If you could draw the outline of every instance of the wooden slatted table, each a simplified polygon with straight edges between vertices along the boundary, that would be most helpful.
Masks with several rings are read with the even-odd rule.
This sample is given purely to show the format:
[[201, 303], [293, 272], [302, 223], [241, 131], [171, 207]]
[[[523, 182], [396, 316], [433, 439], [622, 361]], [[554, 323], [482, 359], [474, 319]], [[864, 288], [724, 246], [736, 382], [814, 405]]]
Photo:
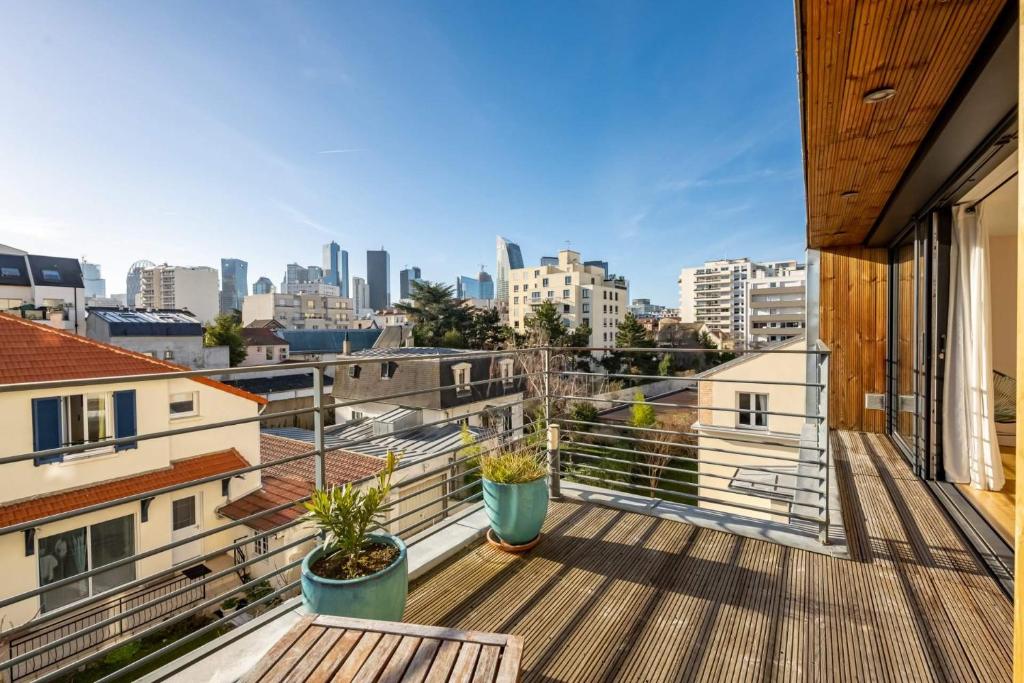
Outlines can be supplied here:
[[513, 683], [519, 679], [523, 644], [519, 636], [455, 630], [447, 628], [400, 623], [314, 615], [305, 617], [280, 639], [243, 680], [248, 683], [265, 682], [338, 681], [368, 683], [427, 682]]

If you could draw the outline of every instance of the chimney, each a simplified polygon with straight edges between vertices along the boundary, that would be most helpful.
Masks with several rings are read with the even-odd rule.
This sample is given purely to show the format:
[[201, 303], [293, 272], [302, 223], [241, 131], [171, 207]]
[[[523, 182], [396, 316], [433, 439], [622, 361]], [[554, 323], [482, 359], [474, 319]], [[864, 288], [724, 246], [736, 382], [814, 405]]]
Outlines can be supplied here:
[[342, 348], [342, 355], [347, 356], [351, 354], [351, 343], [348, 332], [346, 331], [343, 341]]

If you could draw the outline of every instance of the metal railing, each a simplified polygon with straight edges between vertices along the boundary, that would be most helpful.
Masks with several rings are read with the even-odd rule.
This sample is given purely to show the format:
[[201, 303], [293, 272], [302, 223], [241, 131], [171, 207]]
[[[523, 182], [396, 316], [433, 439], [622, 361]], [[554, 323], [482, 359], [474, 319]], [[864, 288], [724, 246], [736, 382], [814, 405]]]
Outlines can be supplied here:
[[[722, 364], [708, 372], [677, 376], [628, 371], [666, 357], [725, 359], [718, 350], [676, 349], [546, 348], [419, 355], [400, 352], [378, 356], [340, 356], [336, 360], [289, 363], [290, 370], [313, 370], [314, 388], [310, 406], [284, 410], [265, 408], [259, 414], [214, 422], [194, 421], [188, 425], [91, 443], [1, 456], [0, 467], [107, 446], [139, 444], [138, 459], [145, 442], [311, 414], [309, 449], [188, 481], [3, 526], [0, 535], [41, 533], [47, 525], [247, 474], [284, 476], [282, 466], [311, 462], [309, 488], [333, 486], [331, 461], [385, 442], [409, 444], [452, 426], [473, 423], [482, 453], [467, 454], [461, 441], [423, 450], [399, 462], [391, 511], [382, 526], [417, 546], [452, 521], [483, 508], [479, 457], [527, 440], [548, 455], [550, 495], [558, 498], [565, 488], [593, 486], [689, 506], [710, 507], [738, 517], [817, 526], [821, 542], [828, 541], [828, 352], [820, 343], [808, 349], [738, 350], [735, 354], [802, 354], [813, 360], [814, 375], [800, 378], [741, 377]], [[144, 639], [191, 618], [203, 615], [205, 620], [172, 644], [134, 658], [102, 681], [126, 676], [165, 658], [175, 648], [230, 626], [238, 613], [210, 616], [222, 604], [267, 581], [270, 589], [241, 608], [253, 612], [298, 592], [297, 574], [302, 555], [316, 542], [316, 532], [297, 516], [268, 529], [265, 518], [295, 509], [310, 498], [307, 494], [232, 520], [221, 516], [215, 525], [166, 544], [133, 543], [147, 549], [16, 594], [0, 595], [0, 612], [18, 605], [37, 613], [42, 595], [122, 567], [163, 562], [163, 568], [40, 614], [16, 631], [57, 634], [46, 638], [6, 636], [10, 652], [0, 669], [7, 678], [30, 675], [41, 681], [56, 680], [112, 655], [122, 645], [123, 623], [132, 623], [132, 640]], [[333, 391], [343, 395], [348, 366], [368, 366], [366, 376], [376, 378], [376, 364], [452, 363], [484, 360], [487, 377], [439, 386], [420, 386], [351, 399], [324, 393], [326, 373], [335, 371]], [[338, 446], [331, 417], [339, 410], [372, 404], [413, 405], [423, 399], [440, 416], [384, 434], [349, 438]], [[267, 371], [266, 365], [215, 370], [187, 370], [139, 375], [0, 385], [0, 394], [130, 383], [140, 388], [149, 382], [213, 376], [230, 377]], [[153, 608], [153, 601], [123, 601], [127, 594], [188, 567], [224, 559], [224, 566], [159, 596], [163, 601], [181, 599], [199, 589], [203, 595], [153, 623], [136, 621]], [[778, 409], [751, 410], [702, 400], [716, 385], [751, 393], [782, 392], [814, 394], [814, 410]], [[663, 396], [624, 398], [668, 380], [700, 399], [687, 406]], [[772, 429], [740, 429], [746, 419], [807, 424], [811, 439]], [[199, 540], [206, 547], [185, 565], [171, 566], [168, 553]], [[596, 355], [619, 358], [627, 371], [593, 372]], [[489, 425], [497, 410], [513, 412], [512, 424]], [[635, 410], [655, 411], [654, 422], [638, 422], [628, 414]], [[503, 376], [497, 359], [513, 358], [515, 374]], [[684, 429], [658, 415], [693, 417]], [[243, 552], [257, 542], [266, 545], [266, 553]], [[53, 630], [77, 619], [75, 630]], [[115, 600], [118, 610], [95, 611]], [[359, 486], [373, 479], [366, 476], [352, 483]], [[231, 532], [230, 543], [217, 537]], [[678, 363], [702, 367], [707, 363]]]

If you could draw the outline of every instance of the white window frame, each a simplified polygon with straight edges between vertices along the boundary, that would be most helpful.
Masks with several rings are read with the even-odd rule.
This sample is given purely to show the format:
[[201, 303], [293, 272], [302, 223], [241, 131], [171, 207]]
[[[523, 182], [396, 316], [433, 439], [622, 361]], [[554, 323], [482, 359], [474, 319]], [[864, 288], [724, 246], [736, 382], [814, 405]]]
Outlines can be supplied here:
[[[168, 404], [169, 416], [171, 420], [193, 417], [199, 415], [199, 391], [192, 391], [190, 392], [170, 392], [168, 399]], [[192, 411], [174, 413], [170, 411], [170, 405], [176, 402], [175, 397], [182, 397], [186, 395], [191, 395], [192, 407]], [[182, 399], [177, 402], [181, 402]]]
[[[75, 397], [82, 397], [82, 410], [80, 427], [85, 438], [81, 443], [97, 443], [114, 438], [114, 417], [113, 396], [111, 392], [93, 392], [91, 393], [73, 394], [61, 396], [61, 439], [62, 445], [81, 445], [72, 443], [71, 438], [72, 421], [71, 400]], [[98, 398], [103, 399], [105, 412], [104, 429], [106, 435], [102, 438], [90, 438], [89, 429], [89, 415], [88, 404], [89, 400]], [[113, 452], [113, 446], [107, 445], [103, 445], [81, 452], [64, 454], [64, 462], [72, 461], [101, 453]]]
[[[736, 425], [737, 429], [757, 431], [768, 431], [769, 394], [754, 392], [736, 392], [736, 406], [739, 411], [736, 415]], [[758, 408], [758, 397], [763, 397], [764, 401], [762, 408]], [[747, 408], [743, 407], [744, 398], [747, 402]]]
[[269, 555], [270, 549], [270, 537], [265, 535], [254, 539], [253, 544], [253, 557], [261, 557]]
[[467, 362], [457, 363], [452, 366], [453, 378], [453, 382], [456, 386], [456, 394], [459, 396], [464, 396], [471, 393], [472, 371], [472, 364]]
[[499, 360], [499, 367], [503, 386], [507, 388], [512, 386], [513, 382], [514, 366], [514, 359], [510, 358], [504, 358]]

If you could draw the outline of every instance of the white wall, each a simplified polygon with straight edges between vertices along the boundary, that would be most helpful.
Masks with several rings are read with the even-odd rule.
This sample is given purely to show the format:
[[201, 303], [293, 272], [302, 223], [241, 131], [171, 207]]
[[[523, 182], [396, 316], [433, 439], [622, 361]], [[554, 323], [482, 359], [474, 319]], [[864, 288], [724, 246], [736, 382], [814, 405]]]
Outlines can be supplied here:
[[1015, 235], [1001, 235], [990, 237], [990, 271], [992, 303], [993, 368], [1010, 376], [1016, 377], [1017, 269], [1017, 247]]

